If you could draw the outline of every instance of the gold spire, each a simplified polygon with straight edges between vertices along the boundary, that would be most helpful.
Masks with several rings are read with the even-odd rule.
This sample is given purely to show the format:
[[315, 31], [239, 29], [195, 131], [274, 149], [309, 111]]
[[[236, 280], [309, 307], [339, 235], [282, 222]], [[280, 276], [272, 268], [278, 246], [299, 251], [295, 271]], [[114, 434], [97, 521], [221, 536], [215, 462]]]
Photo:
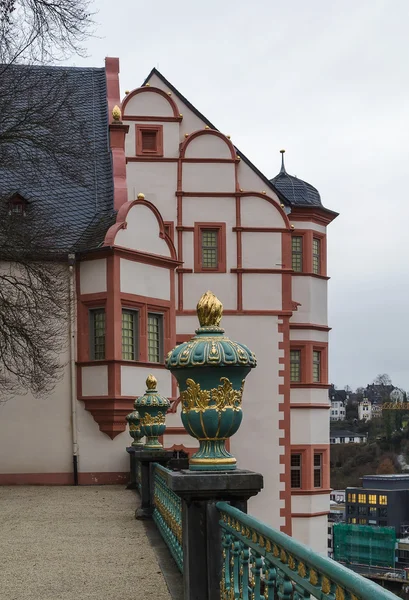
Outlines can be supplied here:
[[219, 299], [210, 291], [208, 291], [204, 294], [203, 294], [198, 303], [196, 308], [199, 321], [201, 327], [206, 326], [218, 326], [221, 320], [223, 311], [223, 306]]
[[113, 122], [114, 121], [118, 122], [121, 121], [121, 111], [118, 105], [115, 105], [112, 111]]
[[155, 390], [157, 385], [157, 379], [151, 374], [147, 377], [146, 381], [146, 385], [148, 390]]

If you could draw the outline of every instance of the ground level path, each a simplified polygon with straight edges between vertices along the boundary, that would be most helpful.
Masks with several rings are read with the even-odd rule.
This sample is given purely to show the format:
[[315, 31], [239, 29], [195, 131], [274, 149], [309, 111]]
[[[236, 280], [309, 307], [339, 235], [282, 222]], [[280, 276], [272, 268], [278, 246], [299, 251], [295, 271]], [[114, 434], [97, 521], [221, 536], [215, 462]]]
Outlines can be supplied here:
[[0, 599], [5, 600], [141, 600], [151, 598], [158, 600], [169, 600], [170, 596], [155, 554], [148, 540], [143, 523], [134, 519], [136, 500], [135, 492], [116, 486], [66, 487], [0, 487]]

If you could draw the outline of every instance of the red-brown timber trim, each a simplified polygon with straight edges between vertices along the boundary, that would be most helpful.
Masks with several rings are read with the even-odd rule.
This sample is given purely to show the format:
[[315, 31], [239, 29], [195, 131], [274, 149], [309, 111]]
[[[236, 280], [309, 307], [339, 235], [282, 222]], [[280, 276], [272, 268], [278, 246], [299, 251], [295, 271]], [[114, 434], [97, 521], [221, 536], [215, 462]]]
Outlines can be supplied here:
[[[292, 488], [290, 493], [294, 495], [325, 494], [330, 488], [330, 481], [329, 458], [330, 444], [291, 444], [291, 454], [301, 454], [301, 488]], [[314, 488], [314, 454], [322, 454], [322, 476], [321, 487]]]
[[126, 163], [137, 162], [148, 162], [169, 163], [174, 163], [178, 162], [178, 158], [174, 158], [159, 156], [132, 156], [130, 157], [126, 157]]
[[[212, 135], [218, 137], [223, 140], [228, 147], [231, 155], [231, 160], [228, 162], [236, 162], [236, 152], [234, 147], [231, 141], [224, 135], [218, 131], [213, 129], [202, 129], [194, 132], [189, 135], [182, 143], [180, 149], [180, 157], [184, 160], [186, 160], [185, 156], [188, 145], [195, 139], [200, 136], [205, 135]], [[208, 159], [207, 162], [217, 162], [223, 159], [214, 158], [216, 159]]]
[[295, 518], [310, 518], [322, 516], [326, 516], [331, 513], [329, 512], [331, 511], [320, 511], [322, 512], [310, 513], [292, 513], [292, 517]]
[[338, 215], [338, 213], [331, 211], [327, 209], [316, 207], [292, 207], [290, 217], [291, 221], [298, 221], [311, 222], [325, 226], [332, 222]]
[[[124, 120], [128, 119], [131, 115], [125, 115], [127, 105], [131, 98], [141, 93], [155, 93], [161, 95], [170, 105], [173, 113], [173, 117], [177, 120], [180, 120], [181, 118], [179, 110], [175, 102], [172, 97], [162, 90], [158, 88], [149, 86], [143, 86], [132, 91], [125, 97], [122, 103], [122, 117]], [[132, 115], [132, 121], [133, 120], [143, 120], [143, 117]], [[155, 120], [160, 121], [164, 117], [148, 117], [153, 121]]]
[[289, 317], [286, 317], [281, 324], [278, 324], [278, 333], [283, 335], [282, 340], [278, 344], [279, 350], [283, 350], [284, 356], [279, 358], [278, 373], [279, 377], [283, 377], [283, 383], [278, 386], [278, 393], [283, 396], [283, 401], [279, 403], [278, 410], [283, 413], [283, 418], [278, 421], [279, 431], [283, 432], [283, 436], [279, 438], [279, 445], [283, 448], [283, 452], [279, 457], [279, 461], [284, 467], [284, 473], [280, 473], [280, 483], [284, 483], [284, 490], [280, 491], [279, 498], [284, 502], [284, 507], [280, 509], [280, 517], [284, 518], [285, 522], [281, 530], [291, 536], [292, 529], [291, 522], [291, 490], [290, 467], [291, 446], [290, 439], [290, 387], [289, 383], [290, 379], [289, 348]]
[[312, 489], [291, 489], [291, 495], [297, 495], [301, 496], [304, 495], [308, 496], [315, 495], [320, 495], [329, 494], [332, 490], [332, 488], [325, 489], [319, 488], [316, 488]]
[[[288, 317], [293, 315], [292, 311], [276, 310], [251, 310], [243, 310], [223, 309], [223, 315], [228, 316], [244, 315], [247, 316], [271, 316]], [[196, 310], [192, 309], [184, 309], [182, 310], [177, 310], [176, 313], [177, 316], [197, 316]]]
[[105, 57], [105, 70], [107, 89], [108, 122], [112, 122], [112, 112], [115, 105], [121, 106], [120, 96], [119, 73], [119, 58], [115, 57]]
[[279, 228], [257, 227], [247, 227], [237, 226], [232, 228], [232, 231], [237, 232], [244, 232], [244, 233], [248, 232], [265, 233], [287, 233], [289, 229], [283, 228]]
[[231, 267], [230, 272], [235, 273], [242, 273], [247, 274], [245, 273], [267, 274], [273, 274], [292, 273], [292, 269], [283, 269], [285, 268], [280, 269], [258, 268], [232, 268]]
[[167, 122], [181, 122], [184, 117], [178, 116], [179, 117], [164, 116], [158, 116], [132, 115], [123, 115], [122, 117], [124, 121], [130, 121], [153, 122], [160, 122], [158, 123]]
[[[223, 222], [195, 222], [194, 227], [194, 273], [226, 273], [226, 224]], [[201, 242], [202, 230], [211, 229], [217, 230], [218, 238], [218, 263], [216, 268], [206, 268], [202, 267], [201, 252]]]
[[[146, 156], [155, 157], [163, 157], [163, 125], [144, 125], [136, 124], [135, 127], [135, 153], [138, 158]], [[154, 150], [145, 150], [143, 147], [143, 131], [156, 132], [156, 145]]]

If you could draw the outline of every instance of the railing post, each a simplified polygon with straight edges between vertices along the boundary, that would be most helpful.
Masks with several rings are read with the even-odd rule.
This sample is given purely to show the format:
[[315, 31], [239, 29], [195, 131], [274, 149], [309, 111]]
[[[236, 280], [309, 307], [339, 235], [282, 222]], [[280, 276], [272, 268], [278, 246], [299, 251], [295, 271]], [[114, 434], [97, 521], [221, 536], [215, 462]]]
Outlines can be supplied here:
[[238, 470], [229, 473], [211, 472], [195, 472], [186, 470], [178, 472], [167, 473], [167, 484], [182, 500], [183, 569], [184, 587], [184, 600], [220, 600], [220, 585], [222, 570], [222, 556], [221, 533], [219, 523], [219, 514], [215, 503], [222, 499], [241, 510], [247, 510], [247, 500], [258, 493], [263, 488], [263, 478], [260, 474], [248, 471]]
[[129, 482], [127, 486], [127, 489], [137, 489], [136, 471], [135, 448], [136, 447], [130, 446], [126, 448], [126, 450], [129, 455], [130, 461], [130, 477]]
[[141, 502], [140, 506], [135, 510], [135, 518], [139, 520], [149, 519], [152, 518], [153, 509], [152, 486], [151, 467], [152, 463], [157, 463], [165, 467], [173, 457], [173, 451], [157, 450], [150, 452], [146, 450], [136, 450], [134, 453], [134, 457], [135, 461], [139, 461], [141, 466], [140, 496]]

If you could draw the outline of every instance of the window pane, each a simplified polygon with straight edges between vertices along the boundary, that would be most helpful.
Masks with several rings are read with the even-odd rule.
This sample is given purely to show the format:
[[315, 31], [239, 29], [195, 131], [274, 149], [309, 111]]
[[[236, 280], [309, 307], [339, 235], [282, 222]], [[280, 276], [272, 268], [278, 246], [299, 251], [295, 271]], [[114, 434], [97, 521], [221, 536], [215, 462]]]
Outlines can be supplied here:
[[291, 488], [302, 488], [301, 471], [301, 454], [291, 454]]
[[314, 454], [314, 487], [318, 488], [322, 486], [322, 454]]
[[387, 505], [387, 496], [385, 495], [380, 495], [379, 498], [379, 504], [383, 505]]
[[358, 494], [358, 502], [361, 503], [366, 503], [367, 499], [366, 494]]
[[320, 382], [321, 380], [321, 352], [319, 351], [314, 351], [313, 354], [313, 381], [316, 382]]
[[122, 357], [126, 360], [137, 360], [137, 326], [138, 312], [124, 309], [122, 312]]
[[90, 342], [91, 346], [90, 350], [91, 358], [97, 360], [105, 359], [105, 309], [95, 309], [90, 311], [90, 328], [91, 338]]
[[292, 236], [292, 269], [297, 272], [302, 272], [302, 236]]
[[376, 504], [377, 502], [376, 498], [376, 494], [369, 494], [369, 504]]
[[163, 346], [163, 317], [164, 316], [150, 313], [148, 315], [148, 360], [151, 362], [162, 362], [163, 358], [162, 356], [163, 352], [162, 350]]
[[202, 268], [218, 268], [218, 230], [214, 229], [209, 229], [207, 230], [201, 230], [201, 240], [202, 262]]
[[313, 273], [316, 274], [320, 274], [321, 270], [320, 266], [321, 244], [321, 240], [316, 238], [313, 238]]
[[290, 350], [290, 382], [301, 382], [301, 350]]
[[149, 151], [153, 152], [156, 151], [157, 147], [157, 132], [155, 131], [142, 131], [142, 150], [145, 151]]

